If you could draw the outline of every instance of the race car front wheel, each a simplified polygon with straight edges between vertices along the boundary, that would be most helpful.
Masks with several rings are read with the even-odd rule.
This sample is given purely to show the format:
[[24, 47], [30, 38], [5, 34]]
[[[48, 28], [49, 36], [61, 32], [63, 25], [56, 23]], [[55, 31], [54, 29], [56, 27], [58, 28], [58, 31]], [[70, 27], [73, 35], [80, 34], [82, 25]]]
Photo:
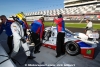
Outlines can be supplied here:
[[67, 53], [72, 56], [78, 55], [80, 51], [80, 49], [77, 43], [70, 41], [71, 42], [67, 42], [65, 45], [65, 48]]

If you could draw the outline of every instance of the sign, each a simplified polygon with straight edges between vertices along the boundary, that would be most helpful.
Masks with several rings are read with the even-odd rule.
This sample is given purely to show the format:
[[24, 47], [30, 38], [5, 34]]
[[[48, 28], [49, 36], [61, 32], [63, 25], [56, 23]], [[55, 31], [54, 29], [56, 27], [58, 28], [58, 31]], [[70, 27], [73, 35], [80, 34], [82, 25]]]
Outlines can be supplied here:
[[91, 54], [93, 52], [91, 50], [87, 49], [86, 54]]

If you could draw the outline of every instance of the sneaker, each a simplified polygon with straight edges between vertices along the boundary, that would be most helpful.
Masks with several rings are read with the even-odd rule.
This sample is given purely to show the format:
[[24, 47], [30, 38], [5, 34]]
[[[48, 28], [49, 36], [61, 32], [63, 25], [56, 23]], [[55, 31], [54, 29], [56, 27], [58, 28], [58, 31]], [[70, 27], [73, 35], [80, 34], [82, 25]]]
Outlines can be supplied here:
[[65, 53], [60, 54], [63, 55], [65, 55]]
[[34, 51], [34, 54], [39, 53], [41, 52], [39, 51]]
[[33, 59], [37, 57], [32, 56], [28, 56], [28, 59]]
[[56, 55], [56, 58], [60, 57], [62, 55]]
[[37, 51], [37, 53], [40, 53], [40, 51]]

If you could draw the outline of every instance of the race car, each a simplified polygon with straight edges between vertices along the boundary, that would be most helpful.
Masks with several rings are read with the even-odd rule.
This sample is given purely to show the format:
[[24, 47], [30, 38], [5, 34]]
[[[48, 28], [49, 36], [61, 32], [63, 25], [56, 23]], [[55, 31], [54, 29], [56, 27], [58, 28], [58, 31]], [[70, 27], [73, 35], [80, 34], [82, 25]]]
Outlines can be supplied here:
[[[93, 51], [89, 53], [92, 53], [93, 56], [94, 53], [94, 49], [97, 47], [98, 41], [94, 40], [95, 39], [91, 40], [88, 40], [88, 38], [86, 39], [83, 38], [83, 40], [81, 36], [81, 39], [78, 34], [80, 33], [74, 33], [67, 29], [65, 29], [65, 40], [64, 45], [65, 43], [65, 49], [67, 50], [65, 50], [69, 55], [74, 56], [80, 54], [85, 54], [89, 52], [87, 51]], [[45, 35], [43, 41], [43, 46], [48, 47], [52, 49], [56, 50], [56, 46], [57, 32], [57, 28], [55, 27], [46, 27], [45, 30]], [[84, 37], [83, 34], [82, 36]]]

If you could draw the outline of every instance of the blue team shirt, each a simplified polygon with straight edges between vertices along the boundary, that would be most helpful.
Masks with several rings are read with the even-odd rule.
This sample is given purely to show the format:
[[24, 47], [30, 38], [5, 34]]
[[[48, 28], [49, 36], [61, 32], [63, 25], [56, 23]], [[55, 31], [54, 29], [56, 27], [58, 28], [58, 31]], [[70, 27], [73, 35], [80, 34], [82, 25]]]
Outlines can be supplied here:
[[5, 31], [5, 33], [9, 36], [13, 35], [12, 34], [11, 27], [12, 22], [8, 20], [7, 21], [4, 25], [4, 22], [0, 27], [0, 35], [3, 31], [4, 29]]

